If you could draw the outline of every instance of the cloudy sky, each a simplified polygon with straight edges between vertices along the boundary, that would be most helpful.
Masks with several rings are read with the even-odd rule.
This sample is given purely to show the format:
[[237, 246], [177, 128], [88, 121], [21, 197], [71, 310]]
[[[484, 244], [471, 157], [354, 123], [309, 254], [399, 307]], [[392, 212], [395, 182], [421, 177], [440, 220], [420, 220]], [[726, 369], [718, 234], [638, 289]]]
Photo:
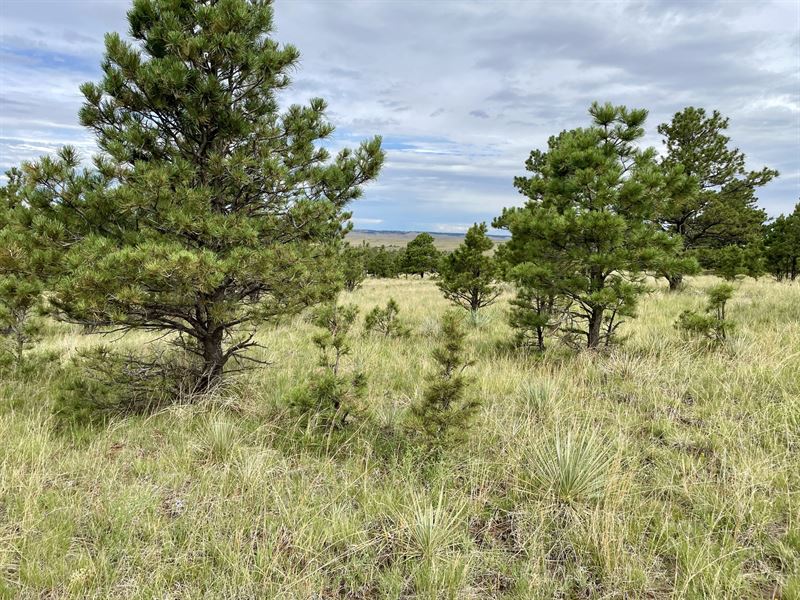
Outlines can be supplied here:
[[[569, 2], [424, 0], [276, 0], [276, 38], [298, 46], [303, 56], [291, 90], [283, 94], [286, 104], [318, 96], [328, 99], [331, 119], [337, 127], [335, 145], [347, 145], [374, 134], [382, 134], [389, 157], [380, 178], [353, 207], [357, 228], [445, 231], [462, 231], [474, 221], [490, 220], [505, 206], [522, 202], [512, 185], [531, 149], [545, 146], [548, 135], [587, 123], [586, 108], [594, 99], [650, 109], [647, 143], [661, 148], [656, 126], [687, 105], [716, 109], [731, 118], [730, 137], [747, 155], [750, 168], [777, 167], [782, 176], [760, 192], [761, 203], [772, 216], [791, 210], [800, 195], [800, 0], [766, 2], [697, 0]], [[77, 123], [80, 82], [99, 79], [103, 33], [112, 30], [126, 32], [127, 0], [0, 0], [0, 170], [68, 143], [75, 145], [88, 157], [93, 151], [92, 139]]]

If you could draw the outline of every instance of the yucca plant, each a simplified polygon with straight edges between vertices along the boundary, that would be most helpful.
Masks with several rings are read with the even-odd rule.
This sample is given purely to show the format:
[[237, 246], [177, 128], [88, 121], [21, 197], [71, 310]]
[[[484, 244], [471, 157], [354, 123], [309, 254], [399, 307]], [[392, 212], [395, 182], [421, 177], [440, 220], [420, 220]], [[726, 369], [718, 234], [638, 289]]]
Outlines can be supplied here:
[[550, 441], [539, 444], [533, 448], [530, 458], [530, 482], [533, 489], [552, 496], [561, 503], [569, 504], [595, 500], [602, 496], [607, 483], [607, 477], [613, 458], [605, 442], [593, 431], [587, 428], [583, 428], [565, 433], [557, 430]]
[[401, 531], [404, 542], [403, 554], [407, 559], [431, 561], [443, 557], [458, 544], [460, 538], [459, 527], [464, 507], [451, 505], [444, 497], [444, 489], [441, 488], [434, 502], [415, 494], [407, 505], [394, 509], [392, 515], [395, 526]]

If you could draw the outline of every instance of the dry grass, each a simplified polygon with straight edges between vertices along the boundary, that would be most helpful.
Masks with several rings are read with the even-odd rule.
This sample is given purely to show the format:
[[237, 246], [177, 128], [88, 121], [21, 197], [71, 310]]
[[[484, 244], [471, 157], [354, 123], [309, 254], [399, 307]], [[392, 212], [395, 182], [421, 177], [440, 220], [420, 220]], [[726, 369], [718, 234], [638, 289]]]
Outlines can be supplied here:
[[[285, 395], [314, 371], [310, 327], [299, 319], [261, 335], [274, 365], [242, 380], [216, 398], [196, 405], [176, 406], [153, 416], [123, 418], [103, 428], [71, 434], [56, 429], [49, 408], [59, 383], [55, 367], [0, 383], [0, 598], [797, 598], [800, 588], [800, 286], [749, 280], [740, 284], [728, 312], [740, 324], [727, 346], [711, 352], [682, 339], [672, 324], [683, 309], [700, 306], [712, 278], [696, 278], [680, 295], [654, 291], [641, 305], [639, 318], [625, 325], [626, 343], [608, 354], [573, 354], [555, 346], [545, 356], [517, 356], [501, 349], [509, 334], [502, 304], [488, 309], [486, 322], [473, 332], [475, 392], [484, 404], [469, 442], [423, 470], [419, 453], [401, 427], [409, 404], [420, 394], [439, 317], [446, 306], [432, 281], [374, 280], [346, 299], [366, 310], [394, 296], [414, 334], [408, 339], [358, 338], [352, 358], [369, 374], [370, 420], [343, 432], [315, 433], [298, 426], [286, 412]], [[64, 356], [99, 340], [53, 325], [43, 346]], [[131, 335], [118, 343], [139, 346], [148, 340]]]

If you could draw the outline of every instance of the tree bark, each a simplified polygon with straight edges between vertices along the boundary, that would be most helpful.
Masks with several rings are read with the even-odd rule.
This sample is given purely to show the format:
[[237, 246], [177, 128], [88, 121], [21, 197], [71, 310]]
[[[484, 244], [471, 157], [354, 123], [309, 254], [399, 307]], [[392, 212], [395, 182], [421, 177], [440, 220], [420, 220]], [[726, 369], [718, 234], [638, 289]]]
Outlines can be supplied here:
[[676, 274], [674, 275], [665, 275], [669, 283], [669, 291], [673, 292], [677, 291], [681, 288], [683, 281], [683, 274]]
[[587, 341], [587, 348], [594, 349], [599, 346], [601, 338], [602, 324], [604, 312], [603, 308], [594, 308], [591, 313], [589, 319], [589, 327]]
[[225, 359], [222, 343], [224, 328], [220, 326], [212, 328], [209, 332], [202, 340], [203, 352], [203, 369], [201, 379], [198, 386], [201, 391], [208, 391], [214, 387], [220, 380], [222, 376], [224, 367]]

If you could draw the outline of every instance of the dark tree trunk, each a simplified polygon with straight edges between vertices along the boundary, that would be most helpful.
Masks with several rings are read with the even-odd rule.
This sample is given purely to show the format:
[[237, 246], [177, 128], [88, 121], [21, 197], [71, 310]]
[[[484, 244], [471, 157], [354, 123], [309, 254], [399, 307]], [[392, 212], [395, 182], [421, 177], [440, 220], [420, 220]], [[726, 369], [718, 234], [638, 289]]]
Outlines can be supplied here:
[[545, 347], [544, 328], [540, 326], [536, 326], [537, 342], [537, 347], [540, 352], [545, 352]]
[[588, 348], [593, 349], [598, 347], [600, 343], [604, 310], [601, 308], [594, 308], [590, 314], [589, 319], [589, 326], [587, 344]]
[[470, 303], [470, 308], [473, 313], [476, 313], [481, 307], [480, 296], [478, 291], [473, 289], [471, 292]]
[[678, 291], [682, 287], [683, 279], [683, 274], [676, 274], [674, 275], [666, 275], [669, 285], [669, 290], [672, 292]]
[[224, 329], [221, 327], [217, 327], [210, 330], [206, 337], [202, 339], [203, 361], [203, 369], [201, 379], [198, 386], [201, 391], [207, 391], [215, 386], [220, 380], [222, 376], [225, 362], [225, 357], [222, 344]]

